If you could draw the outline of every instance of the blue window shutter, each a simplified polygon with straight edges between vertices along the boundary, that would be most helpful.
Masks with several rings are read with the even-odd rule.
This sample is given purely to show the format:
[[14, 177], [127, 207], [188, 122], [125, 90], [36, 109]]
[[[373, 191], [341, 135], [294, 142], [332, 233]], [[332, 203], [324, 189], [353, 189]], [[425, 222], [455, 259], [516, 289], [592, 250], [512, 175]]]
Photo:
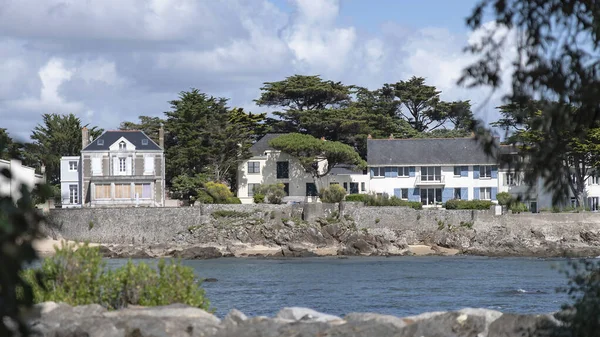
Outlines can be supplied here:
[[464, 200], [468, 200], [468, 188], [464, 187], [465, 188], [461, 188], [461, 199]]
[[409, 188], [409, 200], [412, 201], [420, 201], [420, 189], [418, 188], [413, 188], [415, 189]]
[[416, 167], [412, 166], [410, 167], [409, 168], [409, 176], [411, 177], [415, 177], [415, 168]]
[[454, 189], [452, 188], [444, 188], [442, 192], [442, 202], [446, 202], [454, 198]]
[[390, 169], [391, 171], [390, 176], [393, 177], [398, 177], [398, 167], [391, 167]]
[[462, 166], [461, 169], [461, 177], [467, 177], [468, 175], [468, 168], [470, 167], [466, 166]]
[[384, 170], [384, 175], [387, 179], [387, 177], [391, 177], [391, 168], [389, 167], [385, 167]]
[[[498, 167], [496, 166], [492, 166], [491, 171], [491, 178], [498, 178]], [[494, 199], [496, 198], [491, 198]]]
[[394, 191], [394, 196], [398, 198], [401, 198], [401, 189], [397, 188], [395, 188]]
[[479, 168], [479, 166], [473, 166], [473, 175], [474, 179], [479, 179], [480, 175]]
[[373, 177], [374, 175], [374, 169], [372, 166], [370, 169], [370, 177]]
[[480, 198], [479, 194], [480, 191], [478, 187], [475, 187], [474, 190], [474, 195], [473, 199], [475, 200], [479, 200]]
[[491, 190], [491, 198], [492, 200], [496, 200], [497, 196], [497, 187], [492, 187]]

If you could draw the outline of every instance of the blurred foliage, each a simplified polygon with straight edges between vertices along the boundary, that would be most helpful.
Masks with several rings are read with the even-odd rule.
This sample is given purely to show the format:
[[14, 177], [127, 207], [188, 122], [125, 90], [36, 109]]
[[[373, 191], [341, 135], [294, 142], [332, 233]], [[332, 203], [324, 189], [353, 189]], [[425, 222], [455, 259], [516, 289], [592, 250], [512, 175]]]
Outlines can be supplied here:
[[323, 203], [338, 203], [344, 200], [347, 193], [343, 187], [338, 184], [334, 184], [320, 190], [320, 197]]

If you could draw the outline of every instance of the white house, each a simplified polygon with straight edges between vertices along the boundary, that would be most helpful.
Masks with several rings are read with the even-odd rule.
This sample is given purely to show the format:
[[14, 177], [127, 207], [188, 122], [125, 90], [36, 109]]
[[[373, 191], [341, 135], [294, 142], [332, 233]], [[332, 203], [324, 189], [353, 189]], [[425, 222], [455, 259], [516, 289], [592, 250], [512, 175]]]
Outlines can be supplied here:
[[370, 191], [379, 194], [385, 194], [412, 201], [419, 201], [424, 205], [433, 205], [443, 203], [452, 199], [475, 200], [488, 200], [495, 201], [498, 190], [498, 167], [493, 159], [488, 157], [474, 138], [448, 138], [446, 139], [367, 139], [367, 146], [368, 153], [367, 159], [370, 175]]
[[80, 167], [81, 167], [81, 156], [66, 156], [61, 158], [60, 168], [61, 202], [63, 208], [81, 207], [82, 203], [81, 192], [81, 179], [82, 179]]
[[9, 169], [11, 173], [11, 179], [6, 178], [4, 175], [0, 175], [0, 196], [11, 196], [13, 200], [17, 200], [22, 196], [20, 191], [22, 184], [26, 185], [29, 190], [33, 190], [36, 184], [42, 184], [46, 182], [43, 175], [35, 173], [35, 169], [27, 166], [23, 166], [20, 160], [13, 159], [11, 160], [0, 160], [0, 170]]
[[[361, 172], [351, 171], [348, 166], [334, 167], [328, 175], [315, 181], [312, 175], [307, 172], [296, 158], [290, 155], [274, 149], [269, 146], [269, 141], [282, 134], [267, 134], [249, 148], [253, 156], [239, 164], [237, 175], [238, 186], [237, 195], [243, 204], [253, 203], [253, 189], [263, 184], [283, 183], [287, 194], [286, 201], [316, 201], [318, 197], [318, 190], [331, 184], [338, 183], [345, 187], [349, 192], [364, 193], [368, 191], [369, 177]], [[322, 160], [319, 164], [319, 172], [324, 172], [327, 162]]]

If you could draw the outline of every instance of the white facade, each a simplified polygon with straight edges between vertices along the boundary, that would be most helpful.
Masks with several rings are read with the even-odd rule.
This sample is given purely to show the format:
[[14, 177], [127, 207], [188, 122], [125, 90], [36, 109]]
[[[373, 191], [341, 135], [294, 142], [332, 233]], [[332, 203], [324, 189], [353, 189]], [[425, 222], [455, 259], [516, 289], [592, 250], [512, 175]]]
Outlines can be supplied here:
[[424, 206], [440, 204], [452, 199], [473, 200], [487, 200], [496, 201], [496, 195], [498, 191], [498, 171], [497, 166], [488, 164], [482, 165], [457, 165], [432, 165], [410, 166], [373, 166], [369, 167], [370, 175], [370, 192], [378, 194], [385, 194], [411, 201], [420, 201]]
[[81, 160], [80, 156], [66, 156], [61, 158], [60, 168], [61, 194], [61, 203], [63, 208], [81, 207], [82, 203], [81, 188]]
[[[346, 172], [338, 173], [334, 170], [324, 177], [315, 180], [313, 176], [307, 172], [296, 158], [285, 153], [270, 149], [265, 151], [261, 155], [257, 155], [241, 163], [238, 168], [238, 184], [237, 197], [245, 204], [253, 203], [253, 189], [263, 184], [269, 184], [284, 183], [287, 195], [284, 201], [318, 201], [318, 190], [331, 184], [338, 183], [346, 188], [348, 192], [364, 193], [368, 192], [369, 176], [360, 172], [351, 175]], [[319, 172], [324, 173], [327, 162], [324, 160], [319, 162]]]
[[11, 180], [0, 174], [0, 196], [11, 196], [14, 200], [18, 200], [21, 196], [20, 188], [23, 184], [27, 186], [29, 190], [33, 190], [36, 184], [41, 184], [45, 183], [43, 175], [36, 174], [35, 169], [27, 166], [23, 166], [20, 160], [13, 159], [9, 161], [5, 160], [0, 160], [0, 170], [9, 169], [11, 173]]

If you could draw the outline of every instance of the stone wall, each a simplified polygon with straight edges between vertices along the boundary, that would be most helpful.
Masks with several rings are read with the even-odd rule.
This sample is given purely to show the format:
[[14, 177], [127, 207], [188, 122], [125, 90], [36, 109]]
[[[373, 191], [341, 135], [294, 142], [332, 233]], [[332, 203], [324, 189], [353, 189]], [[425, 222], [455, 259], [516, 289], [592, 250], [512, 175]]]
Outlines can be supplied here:
[[358, 203], [345, 203], [341, 205], [323, 204], [318, 203], [303, 205], [271, 205], [267, 204], [225, 205], [203, 205], [199, 207], [157, 208], [103, 208], [57, 209], [50, 210], [49, 217], [55, 225], [47, 230], [52, 236], [75, 240], [105, 243], [132, 243], [137, 244], [166, 243], [177, 233], [208, 222], [215, 211], [232, 211], [248, 213], [248, 218], [258, 218], [275, 223], [281, 223], [282, 219], [302, 219], [306, 221], [313, 222], [319, 218], [327, 218], [338, 212], [345, 220], [354, 221], [359, 228], [366, 228], [377, 233], [391, 230], [404, 233], [409, 243], [415, 243], [440, 234], [440, 226], [445, 230], [462, 227], [472, 229], [482, 235], [486, 233], [506, 236], [507, 231], [517, 238], [533, 233], [544, 236], [548, 240], [560, 241], [567, 236], [577, 238], [580, 234], [575, 230], [586, 230], [598, 234], [600, 239], [600, 213], [522, 214], [496, 216], [490, 211], [453, 210], [433, 209], [416, 210], [404, 207], [366, 207]]

